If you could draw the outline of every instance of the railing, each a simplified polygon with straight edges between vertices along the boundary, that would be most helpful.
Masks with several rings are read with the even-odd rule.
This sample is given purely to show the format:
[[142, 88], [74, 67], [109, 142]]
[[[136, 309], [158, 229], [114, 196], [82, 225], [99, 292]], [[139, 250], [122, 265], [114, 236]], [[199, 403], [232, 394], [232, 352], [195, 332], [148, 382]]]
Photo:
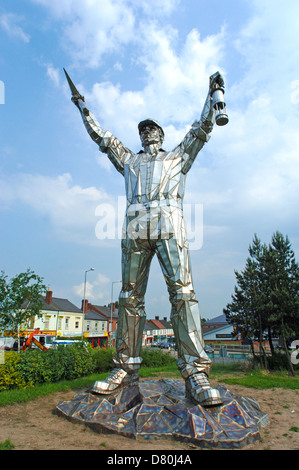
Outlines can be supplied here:
[[249, 353], [251, 353], [251, 347], [246, 345], [242, 345], [224, 344], [225, 345], [217, 344], [210, 344], [210, 345], [215, 351], [219, 351], [225, 349], [226, 351], [244, 353], [244, 354]]

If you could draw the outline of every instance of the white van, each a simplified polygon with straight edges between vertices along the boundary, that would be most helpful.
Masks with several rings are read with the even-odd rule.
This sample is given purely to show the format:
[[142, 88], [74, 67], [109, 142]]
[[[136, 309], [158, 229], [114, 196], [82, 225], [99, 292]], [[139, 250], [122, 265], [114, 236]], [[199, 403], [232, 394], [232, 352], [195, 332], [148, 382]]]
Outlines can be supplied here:
[[[34, 335], [34, 338], [40, 343], [48, 349], [50, 349], [52, 346], [54, 339], [55, 341], [56, 336], [54, 335], [46, 334], [42, 334], [38, 333]], [[32, 347], [34, 349], [38, 348], [33, 342]]]
[[63, 346], [66, 347], [71, 346], [75, 344], [82, 344], [82, 341], [78, 340], [54, 340], [52, 343], [52, 348], [55, 349], [59, 346]]

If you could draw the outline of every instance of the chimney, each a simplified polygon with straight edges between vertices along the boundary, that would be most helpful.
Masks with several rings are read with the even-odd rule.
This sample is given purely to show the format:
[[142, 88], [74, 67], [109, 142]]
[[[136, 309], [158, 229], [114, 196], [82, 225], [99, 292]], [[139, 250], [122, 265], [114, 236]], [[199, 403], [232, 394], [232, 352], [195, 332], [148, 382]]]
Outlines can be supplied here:
[[[86, 314], [88, 310], [88, 300], [86, 299], [84, 300], [86, 301], [82, 300], [82, 304], [81, 307], [82, 312]], [[85, 301], [85, 306], [84, 307], [84, 303]]]
[[115, 303], [113, 303], [112, 306], [112, 312], [115, 313]]
[[163, 320], [166, 321], [167, 321], [167, 317], [163, 317]]
[[155, 320], [159, 320], [159, 316], [155, 316]]
[[47, 293], [46, 294], [46, 298], [45, 300], [47, 304], [51, 305], [52, 301], [52, 296], [53, 292], [48, 289]]

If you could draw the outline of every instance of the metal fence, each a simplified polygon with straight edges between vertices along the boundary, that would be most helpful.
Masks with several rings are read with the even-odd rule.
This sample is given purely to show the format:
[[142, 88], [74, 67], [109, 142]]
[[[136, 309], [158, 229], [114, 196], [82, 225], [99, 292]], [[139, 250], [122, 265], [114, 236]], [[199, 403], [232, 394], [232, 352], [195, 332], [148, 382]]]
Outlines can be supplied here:
[[233, 345], [229, 344], [227, 345], [213, 345], [214, 352], [208, 353], [208, 355], [212, 360], [213, 363], [218, 363], [222, 364], [227, 363], [243, 362], [247, 362], [250, 358], [251, 350], [250, 346], [238, 345]]

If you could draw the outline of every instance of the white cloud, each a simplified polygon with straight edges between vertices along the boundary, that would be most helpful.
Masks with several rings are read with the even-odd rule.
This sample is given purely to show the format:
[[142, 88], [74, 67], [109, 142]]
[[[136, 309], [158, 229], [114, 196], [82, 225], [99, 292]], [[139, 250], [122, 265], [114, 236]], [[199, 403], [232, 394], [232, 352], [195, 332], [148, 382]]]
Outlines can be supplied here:
[[[90, 280], [86, 282], [85, 298], [89, 301], [93, 302], [94, 301], [102, 301], [107, 302], [107, 299], [109, 299], [109, 293], [111, 289], [111, 282], [109, 278], [105, 275], [100, 273], [96, 274], [96, 278], [94, 281], [90, 279]], [[84, 282], [79, 285], [73, 287], [73, 292], [79, 297], [84, 298]], [[93, 273], [90, 273], [90, 277], [92, 277]]]
[[[144, 14], [150, 17], [159, 17], [162, 15], [167, 15], [174, 11], [180, 4], [180, 0], [153, 0], [149, 3], [148, 0], [138, 0], [138, 7], [142, 10]], [[130, 0], [129, 3], [132, 7], [136, 6], [136, 0]]]
[[[295, 41], [298, 23], [295, 13], [291, 18], [284, 6], [273, 8], [272, 0], [263, 2], [254, 1], [253, 7], [254, 14], [240, 31], [238, 39], [232, 44], [225, 28], [220, 29], [218, 34], [202, 37], [197, 29], [192, 29], [187, 35], [183, 44], [178, 48], [178, 31], [163, 21], [163, 17], [176, 9], [179, 1], [153, 2], [149, 10], [147, 1], [137, 3], [129, 0], [104, 1], [100, 4], [94, 1], [62, 0], [49, 2], [45, 0], [33, 0], [48, 9], [61, 23], [65, 32], [63, 37], [74, 52], [73, 56], [92, 66], [98, 65], [104, 53], [116, 51], [121, 46], [138, 47], [138, 65], [143, 67], [144, 85], [141, 89], [123, 90], [120, 84], [107, 81], [95, 83], [90, 91], [79, 87], [89, 107], [94, 111], [104, 128], [109, 129], [132, 150], [137, 150], [140, 145], [137, 129], [138, 121], [147, 117], [158, 119], [164, 128], [166, 136], [164, 147], [171, 148], [179, 142], [194, 119], [199, 117], [208, 87], [208, 76], [219, 69], [225, 74], [225, 54], [231, 47], [235, 47], [243, 61], [237, 73], [244, 72], [241, 80], [229, 84], [226, 94], [230, 124], [223, 129], [215, 128], [211, 140], [200, 156], [188, 178], [186, 198], [203, 201], [206, 209], [214, 211], [214, 217], [220, 216], [219, 226], [210, 220], [208, 226], [217, 227], [220, 234], [224, 229], [223, 214], [228, 214], [231, 221], [238, 214], [259, 209], [259, 213], [276, 205], [281, 208], [292, 206], [293, 190], [297, 183], [298, 165], [295, 157], [297, 146], [296, 137], [298, 122], [296, 103], [298, 92], [298, 76], [293, 75], [295, 58], [298, 54]], [[58, 71], [50, 64], [46, 72], [55, 83], [59, 83]], [[101, 153], [98, 157], [99, 164], [107, 170], [112, 166]], [[121, 69], [121, 61], [114, 58], [114, 68]], [[201, 188], [198, 188], [198, 168], [202, 177]], [[292, 54], [286, 53], [287, 44], [291, 47]], [[290, 8], [295, 12], [299, 7]]]
[[[162, 2], [155, 0], [149, 3], [145, 1], [137, 2], [130, 0], [104, 0], [100, 2], [93, 0], [54, 0], [50, 2], [46, 0], [32, 0], [33, 2], [46, 8], [61, 25], [61, 46], [66, 49], [73, 62], [73, 66], [78, 67], [81, 63], [86, 67], [95, 68], [102, 64], [106, 55], [108, 62], [112, 56], [115, 61], [112, 69], [120, 71], [124, 69], [123, 60], [127, 67], [127, 62], [136, 60], [137, 51], [147, 49], [148, 35], [153, 34], [151, 20], [163, 21], [164, 17], [171, 13], [180, 2], [180, 0], [166, 0]], [[133, 114], [143, 103], [138, 93], [127, 92], [122, 94], [120, 106], [122, 113], [127, 113], [129, 108]], [[47, 73], [57, 86], [59, 82], [59, 75], [53, 67], [48, 67]], [[105, 83], [101, 84], [106, 92], [114, 90]], [[130, 49], [130, 58], [124, 57], [127, 50], [126, 48]], [[146, 97], [150, 103], [151, 96]], [[106, 98], [106, 103], [109, 98], [109, 93]], [[148, 46], [152, 49], [152, 43]]]
[[[245, 61], [243, 78], [237, 82], [232, 82], [226, 91], [227, 107], [230, 118], [230, 124], [222, 129], [215, 127], [211, 140], [198, 158], [194, 168], [188, 177], [186, 200], [203, 202], [208, 219], [207, 224], [216, 235], [227, 231], [227, 221], [233, 226], [238, 223], [240, 214], [259, 214], [275, 209], [281, 212], [283, 207], [292, 208], [293, 190], [298, 182], [298, 164], [294, 157], [297, 144], [295, 137], [298, 121], [297, 110], [293, 105], [297, 96], [297, 77], [289, 74], [293, 67], [293, 59], [279, 43], [285, 26], [280, 21], [280, 8], [273, 11], [267, 0], [264, 7], [255, 2], [256, 13], [242, 30], [234, 45]], [[158, 119], [164, 128], [166, 136], [164, 148], [168, 149], [178, 144], [194, 119], [199, 118], [208, 87], [208, 76], [218, 69], [225, 73], [225, 54], [232, 45], [225, 27], [216, 34], [202, 38], [196, 28], [190, 31], [181, 47], [177, 48], [178, 30], [144, 16], [136, 23], [138, 33], [129, 44], [139, 44], [138, 62], [144, 69], [144, 88], [137, 90], [123, 90], [121, 84], [108, 82], [95, 83], [91, 91], [82, 90], [88, 105], [99, 118], [103, 127], [110, 130], [132, 150], [137, 150], [140, 145], [137, 129], [138, 121], [147, 117]], [[290, 28], [286, 35], [289, 42], [295, 34], [296, 18], [289, 20]], [[201, 186], [198, 186], [198, 170], [201, 176]]]
[[0, 17], [0, 26], [6, 31], [9, 36], [18, 38], [27, 43], [30, 41], [30, 36], [24, 32], [22, 28], [20, 27], [18, 23], [22, 21], [21, 17], [12, 13], [3, 13]]
[[291, 103], [296, 105], [297, 104], [299, 103], [299, 80], [295, 80], [291, 82], [290, 87], [293, 91], [291, 93], [290, 99]]
[[49, 10], [54, 16], [62, 22], [62, 43], [76, 62], [83, 62], [89, 66], [94, 67], [98, 66], [101, 61], [103, 54], [119, 51], [122, 46], [127, 44], [134, 37], [135, 18], [132, 10], [124, 0], [101, 0], [101, 2], [93, 0], [54, 0], [50, 2], [47, 0], [33, 0], [34, 2], [43, 6]]
[[79, 90], [85, 97], [86, 103], [99, 119], [103, 127], [112, 131], [125, 145], [134, 150], [141, 146], [137, 130], [137, 124], [140, 120], [150, 117], [158, 120], [165, 129], [166, 138], [165, 147], [173, 147], [178, 144], [194, 120], [199, 119], [208, 88], [209, 75], [219, 69], [223, 56], [222, 51], [225, 34], [224, 30], [217, 35], [202, 39], [197, 30], [192, 30], [188, 35], [183, 47], [180, 52], [176, 51], [174, 39], [177, 33], [170, 28], [159, 29], [155, 23], [149, 23], [140, 36], [140, 51], [139, 60], [144, 68], [146, 78], [144, 87], [140, 90], [123, 91], [120, 84], [115, 84], [108, 82], [95, 83], [91, 91], [78, 86]]
[[[236, 70], [239, 82], [232, 82], [226, 91], [227, 106], [230, 122], [224, 129], [215, 127], [210, 141], [196, 161], [195, 166], [188, 176], [187, 191], [186, 196], [194, 200], [199, 197], [204, 206], [204, 223], [219, 227], [219, 240], [222, 245], [234, 230], [238, 234], [242, 230], [253, 233], [267, 230], [273, 233], [277, 229], [294, 231], [296, 215], [296, 196], [299, 183], [298, 136], [299, 116], [296, 104], [298, 97], [298, 73], [295, 66], [298, 62], [297, 42], [299, 5], [288, 1], [286, 6], [267, 0], [263, 2], [254, 2], [255, 14], [241, 31], [238, 40], [235, 44], [240, 55], [240, 65]], [[221, 227], [230, 227], [225, 240], [221, 234]], [[234, 80], [234, 71], [230, 70], [230, 78]], [[229, 42], [225, 42], [225, 48], [229, 48]], [[239, 81], [240, 71], [244, 74]]]
[[33, 209], [40, 214], [47, 217], [50, 221], [51, 228], [58, 237], [67, 240], [80, 243], [95, 244], [99, 244], [95, 234], [95, 228], [98, 220], [95, 215], [95, 211], [98, 205], [102, 203], [108, 203], [113, 207], [115, 204], [114, 199], [105, 192], [94, 187], [90, 187], [84, 188], [78, 185], [72, 184], [72, 178], [70, 174], [65, 174], [54, 177], [50, 177], [41, 175], [19, 174], [5, 180], [1, 181], [0, 203], [3, 209], [9, 209], [14, 203], [23, 204]]
[[[48, 9], [60, 23], [63, 32], [62, 41], [77, 67], [80, 62], [89, 67], [95, 67], [102, 63], [104, 53], [109, 53], [109, 60], [114, 60], [110, 67], [119, 69], [130, 64], [143, 69], [143, 88], [137, 89], [123, 90], [121, 84], [104, 81], [95, 84], [91, 91], [77, 87], [85, 97], [88, 105], [97, 114], [102, 125], [110, 130], [128, 146], [134, 150], [140, 146], [136, 123], [147, 117], [155, 118], [165, 127], [176, 124], [174, 133], [172, 126], [166, 134], [165, 145], [177, 145], [178, 141], [171, 139], [178, 134], [182, 138], [187, 125], [191, 125], [193, 120], [199, 118], [208, 88], [208, 76], [219, 69], [223, 69], [223, 56], [226, 34], [224, 29], [217, 34], [202, 38], [197, 29], [192, 29], [187, 36], [181, 49], [177, 51], [178, 39], [178, 31], [167, 24], [167, 16], [178, 9], [181, 0], [149, 1], [136, 2], [131, 0], [104, 0], [100, 2], [88, 0], [54, 0], [50, 3], [46, 0], [32, 0]], [[72, 78], [76, 84], [75, 72]]]
[[53, 66], [53, 64], [52, 64], [48, 63], [50, 64], [45, 64], [47, 72], [47, 74], [50, 79], [54, 84], [55, 86], [59, 87], [60, 85], [60, 74], [58, 69]]

